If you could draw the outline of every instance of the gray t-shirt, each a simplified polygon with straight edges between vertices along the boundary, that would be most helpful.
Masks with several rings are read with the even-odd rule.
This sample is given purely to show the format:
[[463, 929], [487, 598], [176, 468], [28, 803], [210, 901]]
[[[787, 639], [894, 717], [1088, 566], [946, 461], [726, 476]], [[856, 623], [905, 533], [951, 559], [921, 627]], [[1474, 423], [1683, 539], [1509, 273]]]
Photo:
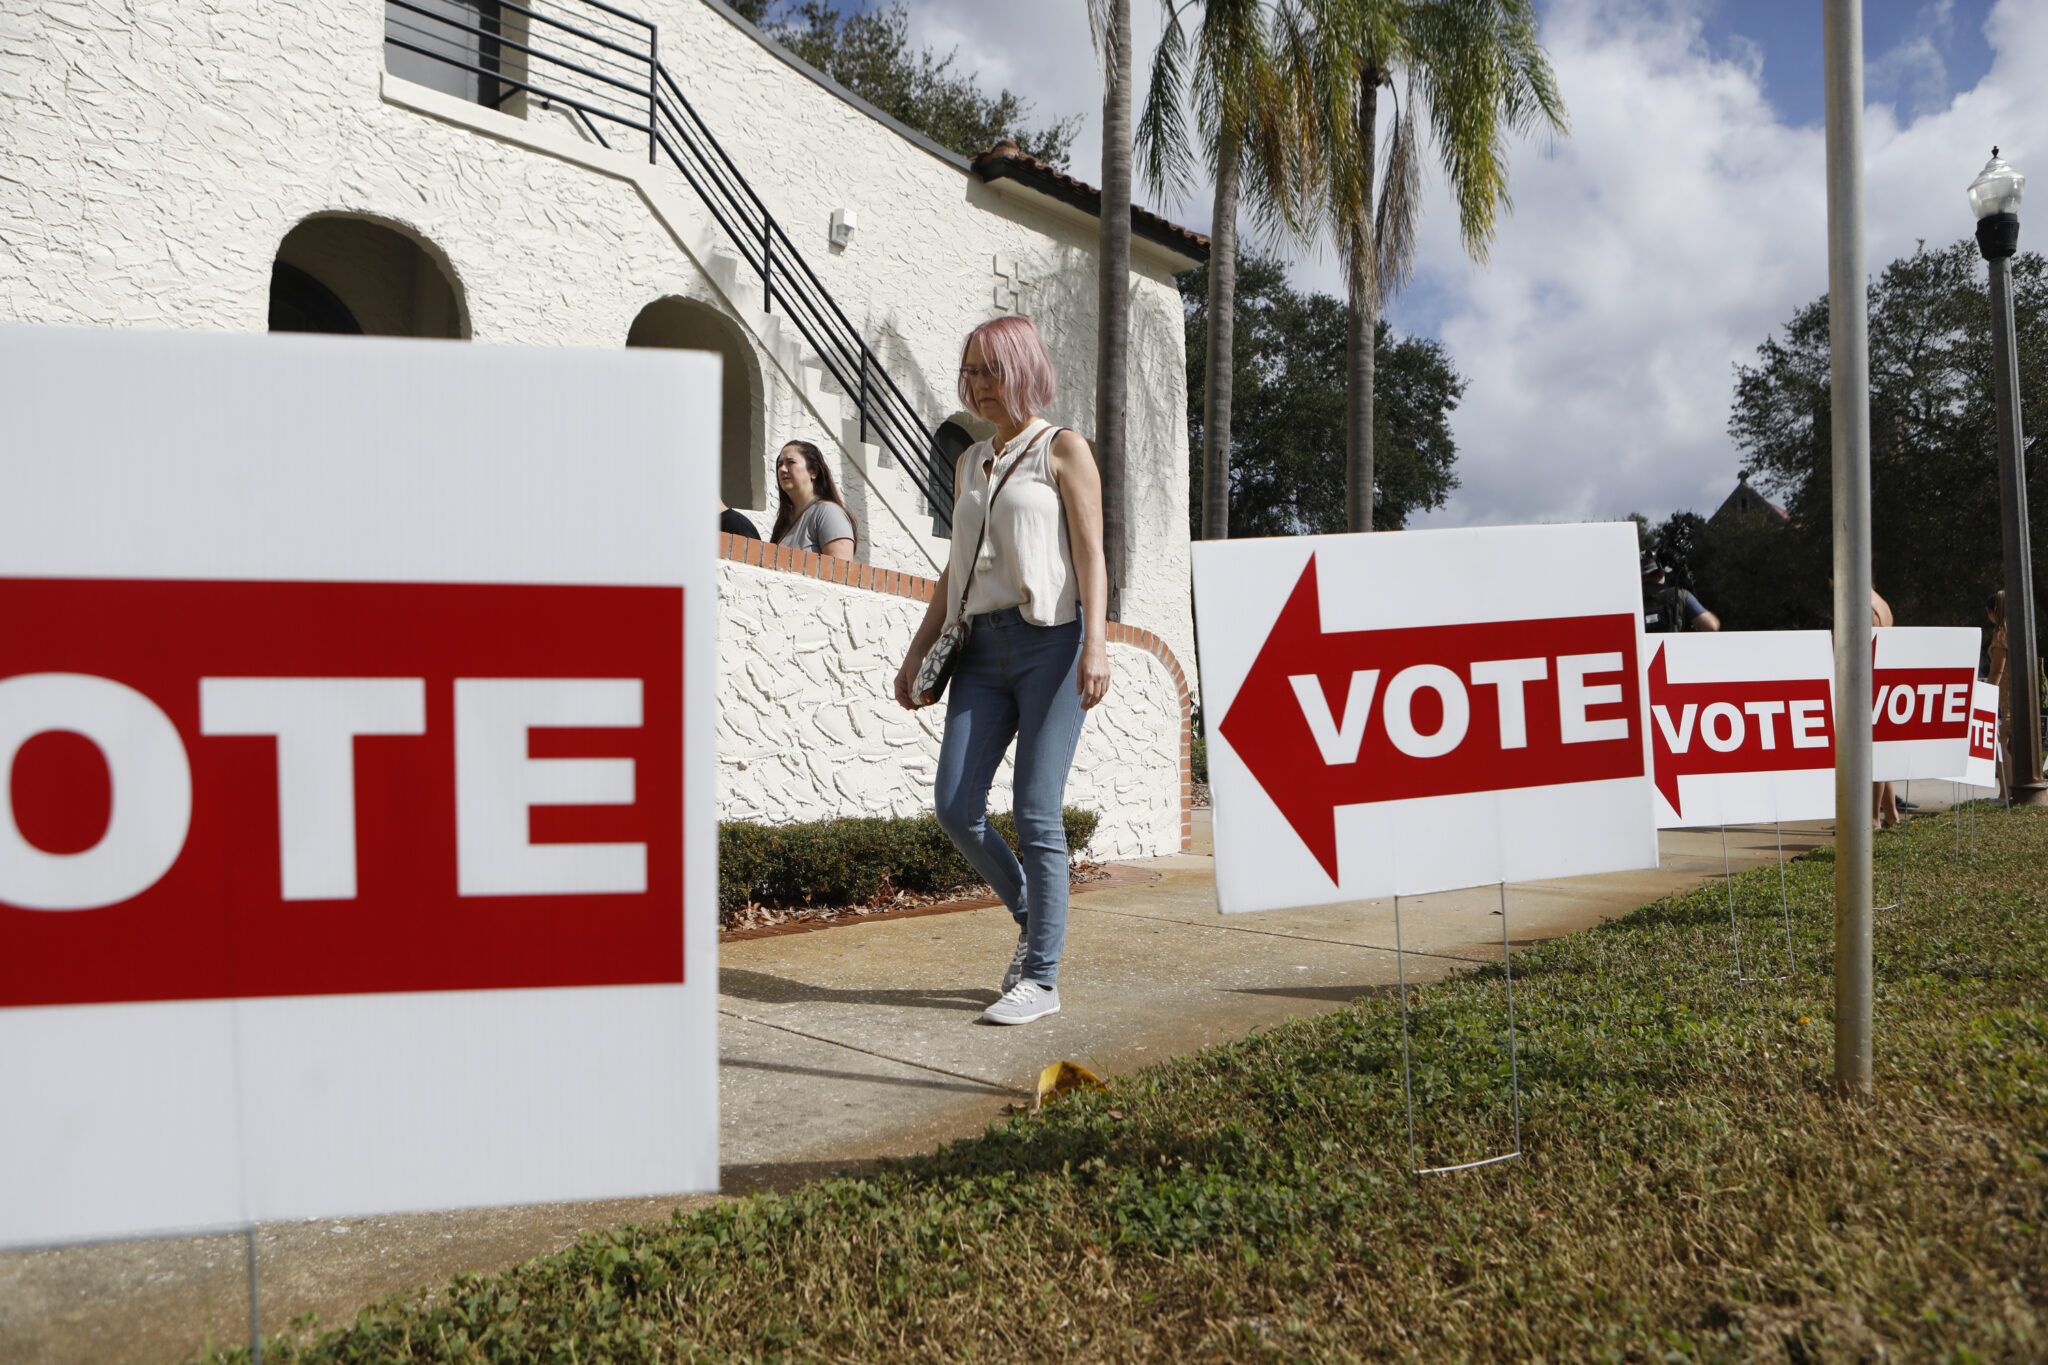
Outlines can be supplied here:
[[778, 545], [815, 553], [823, 553], [827, 545], [834, 540], [855, 538], [853, 523], [848, 513], [839, 504], [823, 498], [816, 498], [798, 515], [787, 530], [775, 541]]

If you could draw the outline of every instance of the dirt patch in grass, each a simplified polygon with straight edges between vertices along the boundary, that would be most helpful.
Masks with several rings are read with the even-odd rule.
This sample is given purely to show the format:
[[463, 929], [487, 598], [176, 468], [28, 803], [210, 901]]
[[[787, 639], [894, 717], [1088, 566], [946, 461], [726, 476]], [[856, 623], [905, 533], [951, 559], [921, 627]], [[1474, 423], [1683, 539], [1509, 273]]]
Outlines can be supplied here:
[[[1513, 987], [1520, 1032], [1523, 1160], [1449, 1177], [1409, 1175], [1398, 1004], [1386, 995], [1139, 1073], [913, 1162], [587, 1238], [568, 1252], [380, 1306], [341, 1332], [279, 1340], [272, 1358], [295, 1361], [869, 1361], [1056, 1360], [2039, 1361], [2047, 1357], [2048, 1133], [2048, 811], [1981, 815], [1973, 861], [1943, 819], [1925, 820], [1878, 838], [1881, 883], [1906, 858], [1908, 899], [1877, 922], [1877, 1098], [1847, 1105], [1831, 1097], [1831, 855], [1825, 850], [1790, 866], [1792, 980], [1739, 985], [1724, 889], [1712, 886], [1516, 956]], [[1411, 993], [1417, 1143], [1425, 1162], [1473, 1159], [1512, 1140], [1500, 1048], [1508, 982], [1495, 966]], [[1733, 881], [1744, 957], [1784, 947], [1775, 867]]]

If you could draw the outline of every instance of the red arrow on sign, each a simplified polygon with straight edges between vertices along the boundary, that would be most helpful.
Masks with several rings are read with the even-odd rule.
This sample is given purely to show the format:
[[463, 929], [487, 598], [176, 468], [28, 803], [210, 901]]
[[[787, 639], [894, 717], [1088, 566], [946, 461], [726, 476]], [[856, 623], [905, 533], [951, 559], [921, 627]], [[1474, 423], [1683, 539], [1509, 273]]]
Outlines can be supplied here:
[[1316, 561], [1311, 557], [1218, 729], [1334, 882], [1339, 880], [1334, 814], [1340, 806], [1643, 776], [1635, 613], [1330, 633], [1322, 631]]
[[1678, 778], [1688, 775], [1783, 771], [1828, 768], [1834, 766], [1833, 727], [1828, 680], [1820, 678], [1678, 684], [1667, 681], [1667, 650], [1658, 647], [1648, 669], [1655, 780], [1667, 803], [1682, 816]]

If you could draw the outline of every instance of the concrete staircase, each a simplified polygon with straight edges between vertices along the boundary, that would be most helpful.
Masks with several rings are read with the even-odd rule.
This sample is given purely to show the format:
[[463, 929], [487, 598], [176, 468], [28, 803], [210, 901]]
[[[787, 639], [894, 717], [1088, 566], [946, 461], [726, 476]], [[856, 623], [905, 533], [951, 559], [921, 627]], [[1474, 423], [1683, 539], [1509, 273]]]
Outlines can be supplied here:
[[841, 492], [863, 532], [859, 559], [886, 567], [935, 578], [946, 562], [951, 542], [938, 534], [932, 506], [885, 447], [862, 438], [858, 395], [847, 393], [781, 313], [764, 310], [760, 280], [733, 251], [719, 241], [704, 241], [694, 253], [724, 297], [734, 317], [756, 338], [760, 349], [780, 373], [791, 394], [814, 414], [818, 425], [839, 448], [828, 453], [839, 467]]
[[845, 392], [782, 311], [765, 309], [760, 280], [676, 168], [599, 145], [587, 128], [558, 115], [534, 119], [516, 117], [386, 74], [382, 86], [387, 100], [445, 122], [629, 181], [671, 238], [713, 283], [729, 316], [752, 337], [770, 375], [769, 389], [783, 388], [836, 450], [829, 449], [846, 500], [862, 531], [859, 559], [886, 568], [934, 578], [947, 561], [951, 540], [940, 535], [927, 498], [883, 445], [862, 439], [858, 396]]

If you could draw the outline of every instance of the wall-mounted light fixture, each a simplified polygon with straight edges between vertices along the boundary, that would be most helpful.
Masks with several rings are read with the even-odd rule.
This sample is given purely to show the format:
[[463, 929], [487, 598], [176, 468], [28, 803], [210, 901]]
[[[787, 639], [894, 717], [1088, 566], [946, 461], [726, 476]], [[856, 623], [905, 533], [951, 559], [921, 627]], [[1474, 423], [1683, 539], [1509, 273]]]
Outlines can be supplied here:
[[832, 212], [830, 220], [830, 239], [833, 246], [845, 247], [849, 244], [858, 225], [857, 213], [849, 208], [838, 208]]

